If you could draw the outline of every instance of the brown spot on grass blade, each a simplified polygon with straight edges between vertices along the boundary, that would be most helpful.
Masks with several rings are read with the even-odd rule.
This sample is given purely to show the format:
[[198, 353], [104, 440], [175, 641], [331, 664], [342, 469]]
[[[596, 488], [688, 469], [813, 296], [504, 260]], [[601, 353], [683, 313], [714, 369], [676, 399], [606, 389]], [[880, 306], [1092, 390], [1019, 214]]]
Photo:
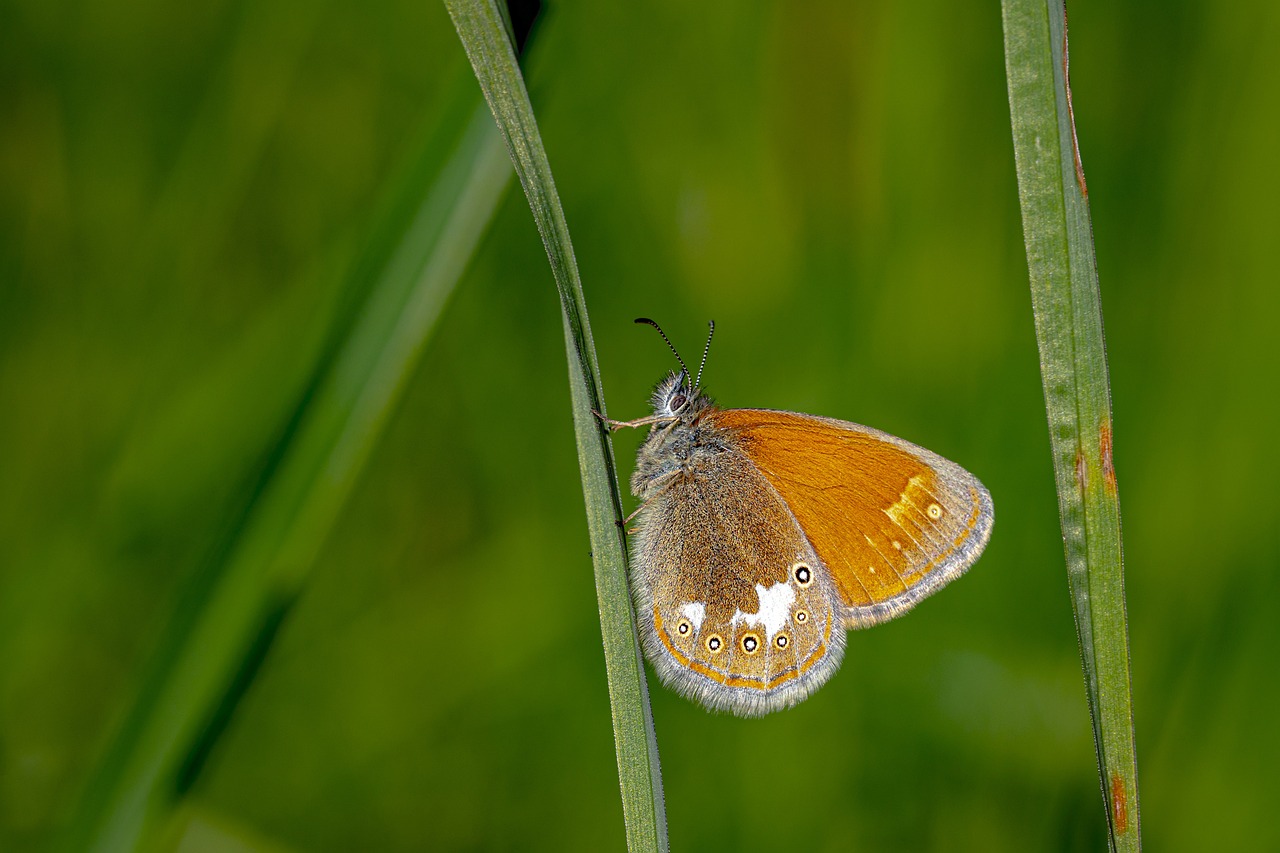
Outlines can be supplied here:
[[1109, 494], [1113, 496], [1117, 493], [1117, 486], [1113, 455], [1113, 434], [1110, 420], [1104, 420], [1100, 426], [1099, 433], [1100, 456], [1104, 482]]
[[1063, 60], [1063, 79], [1064, 77], [1068, 120], [1070, 126], [1074, 166], [1077, 182], [1083, 196], [1088, 199], [1088, 190], [1083, 170], [1075, 124], [1069, 73], [1069, 60], [1067, 14], [1064, 6], [1063, 13], [1062, 54]]
[[1088, 481], [1088, 469], [1086, 459], [1082, 449], [1077, 448], [1074, 468], [1077, 486], [1082, 496], [1084, 495], [1087, 489]]
[[1110, 786], [1112, 810], [1115, 830], [1116, 834], [1122, 834], [1128, 830], [1128, 814], [1126, 790], [1123, 779], [1119, 773], [1112, 773]]

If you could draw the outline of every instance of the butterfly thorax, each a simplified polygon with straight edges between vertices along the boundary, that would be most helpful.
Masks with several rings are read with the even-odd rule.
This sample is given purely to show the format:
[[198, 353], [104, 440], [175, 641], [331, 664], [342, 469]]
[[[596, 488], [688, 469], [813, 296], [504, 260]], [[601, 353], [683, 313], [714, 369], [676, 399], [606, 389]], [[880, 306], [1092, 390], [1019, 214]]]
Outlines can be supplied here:
[[730, 450], [725, 429], [715, 425], [713, 415], [719, 410], [709, 396], [689, 387], [685, 373], [673, 373], [657, 385], [652, 400], [655, 417], [659, 419], [654, 425], [638, 452], [637, 465], [631, 480], [632, 493], [644, 501], [664, 488], [675, 478], [694, 478], [716, 456]]

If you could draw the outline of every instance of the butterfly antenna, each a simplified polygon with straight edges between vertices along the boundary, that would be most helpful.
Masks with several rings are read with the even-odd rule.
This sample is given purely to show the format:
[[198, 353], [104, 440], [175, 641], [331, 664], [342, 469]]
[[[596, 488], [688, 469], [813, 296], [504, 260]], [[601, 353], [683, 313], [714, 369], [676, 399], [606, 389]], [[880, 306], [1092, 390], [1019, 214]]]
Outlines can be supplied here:
[[715, 325], [713, 319], [709, 323], [709, 330], [697, 377], [697, 379], [694, 384], [694, 388], [699, 388], [702, 374], [708, 357], [711, 340], [714, 333]]
[[651, 319], [650, 318], [637, 318], [634, 322], [638, 324], [646, 324], [655, 328], [671, 350], [681, 365], [685, 377], [688, 378], [690, 374], [685, 363], [676, 349], [657, 322]]

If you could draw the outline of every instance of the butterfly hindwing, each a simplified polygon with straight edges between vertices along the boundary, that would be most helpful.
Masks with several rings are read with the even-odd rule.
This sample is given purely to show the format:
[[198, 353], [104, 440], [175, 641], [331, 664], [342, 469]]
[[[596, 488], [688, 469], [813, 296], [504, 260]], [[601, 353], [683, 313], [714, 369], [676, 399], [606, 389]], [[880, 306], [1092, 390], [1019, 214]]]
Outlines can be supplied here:
[[727, 452], [701, 457], [688, 475], [673, 476], [652, 495], [643, 512], [633, 554], [638, 608], [648, 656], [665, 682], [710, 707], [752, 716], [796, 703], [817, 688], [839, 665], [845, 638], [837, 593], [818, 556], [789, 511], [759, 471], [740, 454]]

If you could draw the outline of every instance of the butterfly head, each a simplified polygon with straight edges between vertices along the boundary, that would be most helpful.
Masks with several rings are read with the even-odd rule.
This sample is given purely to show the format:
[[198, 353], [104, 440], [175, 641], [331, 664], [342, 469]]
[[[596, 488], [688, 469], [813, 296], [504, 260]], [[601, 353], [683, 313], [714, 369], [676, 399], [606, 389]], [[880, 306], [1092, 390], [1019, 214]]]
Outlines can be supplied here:
[[685, 363], [674, 346], [656, 322], [647, 318], [639, 318], [634, 322], [653, 326], [666, 342], [680, 364], [681, 371], [673, 372], [658, 385], [652, 397], [652, 403], [655, 415], [663, 420], [691, 423], [705, 410], [712, 405], [712, 401], [701, 392], [700, 383], [702, 372], [705, 366], [715, 322], [709, 322], [709, 331], [697, 377], [693, 378]]
[[694, 419], [712, 404], [710, 399], [691, 383], [687, 373], [681, 371], [671, 373], [658, 384], [651, 399], [654, 414], [661, 419], [688, 422]]

